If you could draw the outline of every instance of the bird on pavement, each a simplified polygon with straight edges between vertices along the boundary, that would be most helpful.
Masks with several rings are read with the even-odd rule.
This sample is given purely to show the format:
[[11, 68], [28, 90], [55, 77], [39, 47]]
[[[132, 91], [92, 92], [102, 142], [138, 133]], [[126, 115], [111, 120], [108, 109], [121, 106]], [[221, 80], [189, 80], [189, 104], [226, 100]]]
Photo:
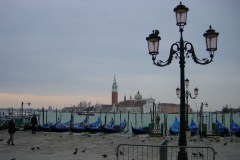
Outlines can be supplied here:
[[30, 149], [34, 151], [35, 149], [35, 147], [33, 147]]
[[124, 155], [125, 154], [121, 151], [120, 150], [120, 155]]
[[227, 142], [224, 142], [226, 143], [222, 144], [226, 146], [227, 144]]
[[199, 156], [202, 158], [205, 156], [200, 152], [199, 151]]
[[40, 148], [40, 147], [36, 147], [38, 151]]
[[199, 154], [192, 152], [192, 155], [195, 157]]
[[105, 154], [101, 155], [105, 158], [108, 156]]
[[74, 152], [73, 153], [73, 154], [77, 154], [78, 149], [76, 148]]
[[81, 151], [84, 152], [86, 151], [86, 147]]

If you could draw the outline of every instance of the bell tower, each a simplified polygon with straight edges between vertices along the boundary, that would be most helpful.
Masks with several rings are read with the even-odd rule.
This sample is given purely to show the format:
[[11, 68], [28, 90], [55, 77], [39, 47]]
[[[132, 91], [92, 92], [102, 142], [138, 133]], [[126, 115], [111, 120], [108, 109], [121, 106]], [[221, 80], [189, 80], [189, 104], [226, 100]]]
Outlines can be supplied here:
[[116, 80], [115, 75], [114, 74], [114, 78], [112, 86], [112, 105], [113, 105], [117, 103], [118, 103], [118, 92]]

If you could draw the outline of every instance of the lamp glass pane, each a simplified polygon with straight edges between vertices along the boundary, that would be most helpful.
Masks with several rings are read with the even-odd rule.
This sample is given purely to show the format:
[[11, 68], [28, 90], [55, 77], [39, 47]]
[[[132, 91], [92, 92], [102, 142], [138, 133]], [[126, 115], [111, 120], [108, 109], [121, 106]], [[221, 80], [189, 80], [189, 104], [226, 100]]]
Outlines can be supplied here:
[[210, 35], [206, 37], [206, 43], [207, 51], [216, 51], [217, 49], [217, 36], [215, 35]]
[[159, 43], [159, 39], [155, 38], [150, 38], [152, 39], [148, 39], [148, 42], [149, 54], [154, 55], [158, 54]]
[[187, 17], [187, 13], [185, 9], [180, 9], [176, 11], [176, 16], [177, 24], [178, 26], [182, 26], [186, 25]]

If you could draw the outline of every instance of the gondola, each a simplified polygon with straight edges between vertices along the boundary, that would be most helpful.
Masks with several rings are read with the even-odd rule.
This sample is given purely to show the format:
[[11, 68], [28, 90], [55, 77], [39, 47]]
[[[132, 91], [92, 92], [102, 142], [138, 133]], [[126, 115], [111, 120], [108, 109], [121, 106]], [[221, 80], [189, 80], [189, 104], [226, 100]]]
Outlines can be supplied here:
[[52, 132], [65, 132], [69, 131], [70, 127], [70, 122], [65, 122], [67, 123], [57, 123], [53, 125], [50, 126], [51, 133]]
[[40, 126], [39, 129], [40, 131], [49, 132], [52, 130], [50, 129], [53, 124], [51, 123], [47, 123], [45, 124]]
[[215, 134], [219, 134], [217, 135], [225, 137], [223, 136], [229, 136], [229, 131], [227, 127], [226, 127], [221, 123], [220, 123], [217, 119], [216, 124]]
[[132, 133], [135, 134], [149, 134], [150, 132], [150, 128], [146, 126], [147, 127], [143, 127], [135, 128], [132, 126], [131, 125], [132, 129]]
[[192, 119], [190, 124], [189, 127], [189, 128], [191, 132], [191, 136], [193, 136], [197, 135], [198, 131], [198, 128], [196, 124]]
[[100, 118], [98, 116], [98, 120], [97, 118], [96, 122], [90, 124], [85, 127], [85, 131], [88, 132], [92, 133], [101, 132], [102, 130], [102, 123]]
[[231, 130], [235, 135], [236, 137], [240, 137], [240, 126], [236, 123], [233, 121], [231, 123]]
[[178, 135], [180, 130], [180, 123], [176, 117], [175, 120], [169, 130], [170, 135]]
[[123, 123], [122, 121], [120, 125], [114, 125], [114, 124], [110, 126], [108, 125], [104, 126], [102, 129], [104, 133], [119, 133], [123, 132], [127, 124], [126, 120], [124, 119]]
[[88, 116], [85, 117], [87, 118], [83, 119], [85, 120], [79, 123], [75, 123], [71, 125], [70, 130], [71, 132], [78, 133], [86, 131], [85, 130], [85, 128], [88, 122]]

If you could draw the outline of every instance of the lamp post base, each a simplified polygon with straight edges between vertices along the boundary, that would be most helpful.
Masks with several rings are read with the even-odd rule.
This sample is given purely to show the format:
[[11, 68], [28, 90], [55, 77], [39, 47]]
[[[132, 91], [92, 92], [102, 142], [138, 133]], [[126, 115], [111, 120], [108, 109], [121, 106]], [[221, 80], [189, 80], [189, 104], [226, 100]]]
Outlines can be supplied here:
[[181, 150], [178, 152], [178, 156], [177, 160], [188, 160], [187, 152], [184, 150], [179, 149]]

